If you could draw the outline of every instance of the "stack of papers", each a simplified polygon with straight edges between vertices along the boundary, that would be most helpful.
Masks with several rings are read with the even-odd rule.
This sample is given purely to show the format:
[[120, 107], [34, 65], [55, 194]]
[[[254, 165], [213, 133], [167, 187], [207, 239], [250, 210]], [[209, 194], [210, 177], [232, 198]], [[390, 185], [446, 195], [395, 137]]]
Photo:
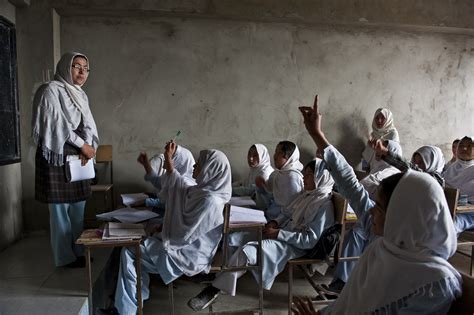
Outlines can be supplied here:
[[231, 205], [242, 207], [256, 207], [256, 202], [249, 196], [242, 196], [240, 197], [231, 197], [230, 201], [228, 203]]
[[144, 205], [145, 203], [145, 201], [148, 197], [149, 196], [144, 193], [135, 193], [131, 194], [121, 194], [121, 196], [123, 204], [129, 207], [131, 206], [135, 206]]
[[122, 240], [135, 239], [139, 239], [146, 235], [142, 224], [133, 224], [121, 223], [109, 222], [104, 230], [102, 240]]
[[264, 224], [267, 223], [265, 216], [263, 211], [242, 207], [231, 205], [230, 216], [230, 224], [254, 223], [260, 223]]
[[96, 215], [98, 219], [106, 221], [111, 221], [116, 220], [125, 223], [135, 223], [151, 219], [159, 216], [158, 214], [149, 210], [139, 210], [132, 208], [122, 208], [113, 211]]

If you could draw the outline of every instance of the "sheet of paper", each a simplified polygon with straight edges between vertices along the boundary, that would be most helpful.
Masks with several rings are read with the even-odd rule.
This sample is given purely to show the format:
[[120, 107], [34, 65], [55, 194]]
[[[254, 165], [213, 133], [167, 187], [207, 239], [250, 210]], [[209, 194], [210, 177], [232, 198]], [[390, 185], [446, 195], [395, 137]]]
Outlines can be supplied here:
[[265, 216], [263, 211], [242, 207], [231, 205], [230, 216], [230, 223], [267, 223]]
[[249, 196], [242, 196], [240, 197], [231, 197], [230, 201], [228, 203], [231, 205], [239, 206], [244, 207], [256, 207], [256, 204], [254, 200]]
[[133, 193], [131, 194], [121, 194], [122, 201], [124, 205], [129, 206], [131, 206], [135, 205], [135, 206], [139, 205], [143, 205], [145, 201], [148, 197], [149, 196], [143, 193]]
[[86, 165], [82, 166], [81, 164], [81, 160], [80, 159], [78, 160], [74, 160], [67, 162], [69, 163], [70, 181], [73, 182], [88, 179], [94, 178], [95, 174], [93, 160], [89, 159]]
[[105, 231], [104, 230], [103, 239], [108, 240], [136, 239], [146, 235], [142, 224], [135, 224], [121, 223], [109, 222]]
[[135, 223], [151, 219], [159, 216], [158, 214], [149, 210], [139, 210], [132, 208], [122, 208], [113, 211], [96, 215], [98, 219], [106, 221], [117, 220], [124, 223]]

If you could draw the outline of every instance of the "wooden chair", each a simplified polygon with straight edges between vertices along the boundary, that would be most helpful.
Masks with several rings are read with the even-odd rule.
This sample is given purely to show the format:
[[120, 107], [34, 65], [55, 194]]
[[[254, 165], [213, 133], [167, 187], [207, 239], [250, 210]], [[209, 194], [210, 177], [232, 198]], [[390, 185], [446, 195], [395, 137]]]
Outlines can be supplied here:
[[[466, 256], [471, 258], [470, 271], [470, 275], [474, 277], [474, 231], [464, 231], [459, 235], [458, 240], [458, 249], [457, 253], [461, 255]], [[447, 201], [453, 220], [455, 220], [456, 215], [456, 211], [458, 206], [459, 190], [454, 188], [446, 187], [445, 186], [444, 191]], [[471, 245], [471, 255], [465, 253], [459, 250], [459, 247], [467, 247]]]
[[97, 166], [102, 164], [104, 173], [105, 182], [102, 183], [100, 179], [98, 184], [91, 186], [93, 193], [102, 193], [104, 196], [104, 202], [106, 206], [108, 203], [108, 195], [110, 191], [111, 197], [111, 211], [115, 207], [113, 186], [113, 154], [112, 145], [101, 145], [97, 148], [96, 157], [96, 162]]
[[454, 301], [447, 315], [464, 315], [464, 314], [468, 315], [474, 314], [474, 278], [461, 272], [463, 282], [462, 287], [462, 296]]
[[[226, 204], [223, 213], [224, 217], [223, 230], [223, 236], [221, 249], [217, 251], [210, 269], [210, 273], [229, 272], [243, 270], [256, 270], [259, 277], [258, 285], [259, 295], [259, 303], [258, 308], [253, 308], [232, 312], [232, 314], [255, 314], [253, 313], [263, 314], [263, 281], [262, 277], [263, 265], [262, 239], [263, 225], [250, 223], [248, 224], [230, 224], [230, 215], [231, 205]], [[255, 265], [236, 267], [228, 266], [229, 246], [229, 233], [237, 231], [242, 231], [247, 230], [257, 232], [258, 237], [257, 240], [258, 244], [257, 251], [257, 264]], [[173, 282], [168, 285], [168, 290], [170, 310], [170, 314], [174, 315], [174, 303]], [[212, 303], [209, 307], [209, 313], [216, 314], [220, 313], [214, 313]]]
[[[331, 302], [320, 294], [317, 288], [317, 285], [312, 278], [311, 273], [306, 266], [317, 263], [326, 262], [318, 259], [311, 259], [302, 257], [288, 261], [288, 314], [292, 314], [291, 308], [293, 300], [293, 272], [294, 266], [299, 267], [307, 281], [308, 281], [318, 294], [324, 300], [316, 302], [318, 304], [327, 304]], [[334, 256], [330, 258], [330, 261], [338, 260], [341, 254], [344, 240], [345, 228], [345, 219], [348, 202], [338, 193], [333, 191], [333, 198], [335, 221], [336, 223], [340, 223], [342, 226], [338, 249]], [[348, 258], [343, 260], [349, 260]]]

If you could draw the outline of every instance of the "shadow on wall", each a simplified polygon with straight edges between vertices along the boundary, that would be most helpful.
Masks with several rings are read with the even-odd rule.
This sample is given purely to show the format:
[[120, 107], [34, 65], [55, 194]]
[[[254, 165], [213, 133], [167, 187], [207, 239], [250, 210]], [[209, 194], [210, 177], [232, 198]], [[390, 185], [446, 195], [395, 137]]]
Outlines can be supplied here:
[[359, 114], [361, 113], [356, 113], [351, 117], [346, 117], [341, 120], [338, 125], [339, 132], [342, 134], [336, 146], [344, 156], [351, 166], [356, 167], [360, 162], [362, 153], [365, 147], [367, 139], [362, 136], [362, 132], [359, 127], [366, 124], [366, 119]]

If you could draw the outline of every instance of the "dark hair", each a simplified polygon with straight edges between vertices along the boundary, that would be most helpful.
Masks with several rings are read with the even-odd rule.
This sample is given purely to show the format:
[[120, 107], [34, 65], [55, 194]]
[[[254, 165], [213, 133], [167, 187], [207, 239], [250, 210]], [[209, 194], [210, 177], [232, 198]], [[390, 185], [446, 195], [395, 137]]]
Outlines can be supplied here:
[[389, 203], [394, 190], [405, 173], [406, 172], [401, 172], [390, 176], [382, 180], [380, 184], [380, 188], [386, 198], [387, 205], [387, 207]]
[[296, 148], [296, 144], [290, 141], [282, 141], [277, 144], [281, 147], [286, 159], [290, 158], [291, 154], [292, 155]]
[[454, 144], [455, 144], [461, 141], [460, 139], [456, 139], [451, 143]]
[[460, 142], [466, 140], [468, 140], [472, 143], [473, 142], [471, 137], [465, 136], [462, 138], [461, 138]]
[[315, 173], [316, 161], [317, 160], [313, 160], [311, 161], [305, 165], [304, 170], [307, 168], [310, 168], [311, 169], [313, 173]]

